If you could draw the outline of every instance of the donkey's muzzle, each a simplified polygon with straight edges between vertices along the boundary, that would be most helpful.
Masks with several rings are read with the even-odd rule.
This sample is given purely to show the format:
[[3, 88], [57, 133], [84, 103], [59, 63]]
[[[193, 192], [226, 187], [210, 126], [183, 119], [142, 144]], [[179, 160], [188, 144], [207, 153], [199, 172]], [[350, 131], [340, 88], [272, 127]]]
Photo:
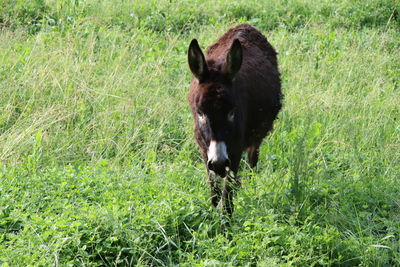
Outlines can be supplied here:
[[222, 177], [225, 177], [227, 173], [227, 169], [230, 167], [230, 163], [231, 163], [229, 159], [225, 159], [225, 160], [218, 161], [208, 160], [207, 164], [207, 168], [212, 171], [216, 173], [218, 175]]

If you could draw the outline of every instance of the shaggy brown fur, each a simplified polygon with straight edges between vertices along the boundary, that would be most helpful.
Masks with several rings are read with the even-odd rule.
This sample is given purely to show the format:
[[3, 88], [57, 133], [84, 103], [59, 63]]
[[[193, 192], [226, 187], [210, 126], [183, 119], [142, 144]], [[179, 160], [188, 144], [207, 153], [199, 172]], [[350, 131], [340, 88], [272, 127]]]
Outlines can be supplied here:
[[[208, 167], [209, 181], [211, 188], [211, 200], [213, 205], [217, 206], [222, 196], [222, 205], [226, 213], [231, 215], [233, 211], [232, 197], [233, 191], [233, 184], [239, 184], [236, 177], [242, 153], [247, 150], [250, 166], [256, 166], [258, 159], [259, 147], [263, 139], [272, 128], [273, 122], [281, 108], [281, 101], [282, 97], [280, 75], [278, 69], [276, 53], [274, 49], [263, 35], [255, 28], [247, 24], [243, 24], [230, 29], [214, 44], [209, 46], [204, 57], [195, 38], [189, 48], [189, 65], [194, 76], [191, 84], [188, 98], [191, 108], [195, 123], [195, 138], [202, 152], [202, 156]], [[207, 153], [211, 140], [222, 141], [226, 144], [229, 160], [225, 164], [213, 166], [207, 157]], [[227, 176], [222, 190], [217, 186], [218, 176], [222, 177]], [[224, 171], [227, 166], [234, 174], [234, 178]], [[227, 116], [231, 116], [235, 116], [233, 121], [227, 120]], [[199, 117], [206, 122], [200, 123]]]

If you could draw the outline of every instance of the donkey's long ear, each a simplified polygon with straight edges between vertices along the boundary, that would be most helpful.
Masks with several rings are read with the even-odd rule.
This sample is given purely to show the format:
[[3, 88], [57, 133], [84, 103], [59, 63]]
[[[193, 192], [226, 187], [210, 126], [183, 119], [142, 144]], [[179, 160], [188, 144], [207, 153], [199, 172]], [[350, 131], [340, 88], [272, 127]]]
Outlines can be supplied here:
[[242, 47], [240, 41], [236, 38], [233, 42], [229, 52], [227, 56], [227, 65], [226, 70], [227, 74], [230, 79], [233, 79], [236, 74], [240, 69], [242, 62]]
[[188, 60], [191, 71], [196, 78], [200, 81], [204, 79], [208, 72], [208, 70], [204, 55], [202, 52], [196, 39], [193, 39], [190, 44], [188, 51]]

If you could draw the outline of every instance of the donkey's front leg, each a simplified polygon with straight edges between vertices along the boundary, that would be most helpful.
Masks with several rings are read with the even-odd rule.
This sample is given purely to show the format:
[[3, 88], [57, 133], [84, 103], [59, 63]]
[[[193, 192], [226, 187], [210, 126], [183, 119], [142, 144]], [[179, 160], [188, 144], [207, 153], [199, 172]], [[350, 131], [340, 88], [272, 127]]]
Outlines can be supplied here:
[[225, 179], [224, 177], [224, 182], [221, 202], [223, 210], [223, 213], [229, 217], [232, 215], [234, 210], [233, 199], [236, 188], [237, 190], [240, 186], [240, 181], [238, 176], [237, 175], [238, 170], [241, 157], [241, 153], [237, 152], [239, 153], [232, 153], [231, 162], [231, 166], [227, 169], [227, 173]]
[[227, 176], [224, 179], [224, 185], [222, 193], [222, 203], [223, 213], [231, 217], [232, 214], [234, 210], [233, 199], [234, 194], [235, 190], [239, 185], [236, 175], [232, 172], [229, 172]]
[[209, 170], [208, 173], [208, 183], [210, 187], [211, 191], [211, 197], [210, 197], [212, 205], [215, 207], [217, 207], [220, 201], [221, 197], [221, 193], [220, 182], [221, 178], [217, 176], [214, 172]]

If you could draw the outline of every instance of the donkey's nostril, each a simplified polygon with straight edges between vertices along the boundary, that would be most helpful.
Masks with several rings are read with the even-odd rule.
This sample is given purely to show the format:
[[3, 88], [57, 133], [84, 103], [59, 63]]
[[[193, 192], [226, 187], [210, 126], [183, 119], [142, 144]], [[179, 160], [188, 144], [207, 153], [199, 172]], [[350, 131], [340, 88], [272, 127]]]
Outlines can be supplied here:
[[213, 165], [210, 159], [209, 161], [208, 159], [207, 166], [208, 169], [213, 171]]

